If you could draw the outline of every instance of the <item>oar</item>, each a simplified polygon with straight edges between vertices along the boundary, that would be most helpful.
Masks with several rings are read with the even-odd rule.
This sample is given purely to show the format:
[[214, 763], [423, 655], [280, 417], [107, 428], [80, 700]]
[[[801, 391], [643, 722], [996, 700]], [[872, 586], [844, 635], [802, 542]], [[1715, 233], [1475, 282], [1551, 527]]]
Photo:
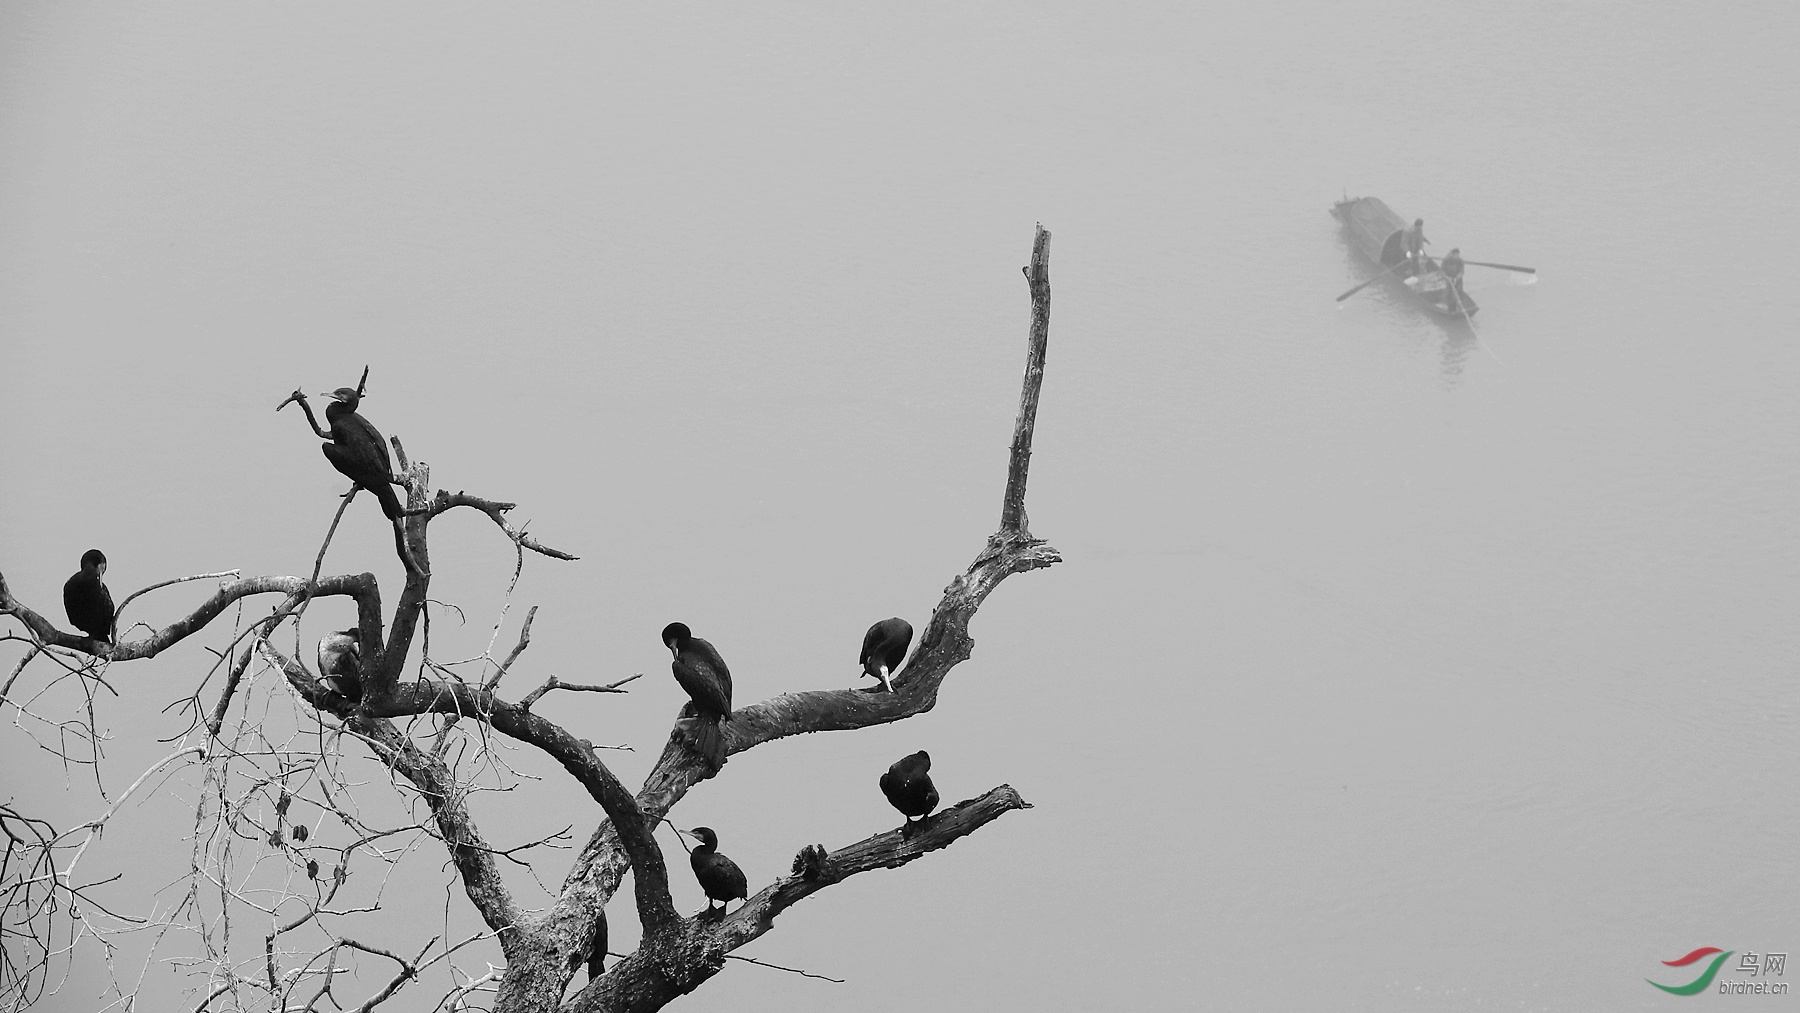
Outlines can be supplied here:
[[1518, 272], [1536, 274], [1536, 268], [1486, 262], [1472, 261], [1464, 260], [1465, 264], [1477, 266], [1484, 266]]
[[1354, 287], [1336, 298], [1336, 301], [1341, 302], [1360, 291], [1364, 288], [1372, 284], [1393, 269], [1393, 264], [1383, 269], [1370, 279]]

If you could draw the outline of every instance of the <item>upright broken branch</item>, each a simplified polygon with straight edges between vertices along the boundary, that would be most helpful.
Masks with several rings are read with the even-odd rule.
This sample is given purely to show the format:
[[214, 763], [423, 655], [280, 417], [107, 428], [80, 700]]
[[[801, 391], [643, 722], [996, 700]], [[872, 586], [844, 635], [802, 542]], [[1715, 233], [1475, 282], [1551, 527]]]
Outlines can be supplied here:
[[1031, 261], [1025, 271], [1032, 302], [1032, 313], [1028, 336], [1028, 351], [1020, 406], [1011, 449], [1008, 478], [1001, 517], [1001, 530], [1029, 533], [1024, 504], [1027, 477], [1035, 420], [1045, 364], [1051, 291], [1048, 276], [1048, 252], [1051, 234], [1038, 225]]

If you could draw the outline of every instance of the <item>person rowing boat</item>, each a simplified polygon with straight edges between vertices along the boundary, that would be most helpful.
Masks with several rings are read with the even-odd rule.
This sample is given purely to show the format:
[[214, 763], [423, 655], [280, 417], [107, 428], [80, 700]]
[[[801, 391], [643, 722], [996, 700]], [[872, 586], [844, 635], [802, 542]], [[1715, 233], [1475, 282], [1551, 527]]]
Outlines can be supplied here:
[[1461, 256], [1459, 248], [1454, 248], [1440, 261], [1440, 269], [1453, 286], [1459, 296], [1463, 294], [1463, 278], [1465, 262]]

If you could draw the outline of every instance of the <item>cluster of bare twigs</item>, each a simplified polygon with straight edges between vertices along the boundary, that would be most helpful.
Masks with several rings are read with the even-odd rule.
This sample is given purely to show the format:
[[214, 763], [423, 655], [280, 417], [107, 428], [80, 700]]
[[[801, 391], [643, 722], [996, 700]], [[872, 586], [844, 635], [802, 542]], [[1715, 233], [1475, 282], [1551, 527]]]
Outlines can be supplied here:
[[[87, 939], [106, 949], [111, 1006], [133, 1009], [156, 955], [192, 975], [193, 1010], [371, 1010], [429, 976], [437, 1009], [650, 1011], [699, 986], [732, 958], [825, 978], [731, 952], [764, 934], [785, 908], [850, 876], [915, 861], [1027, 803], [1007, 784], [933, 814], [909, 833], [887, 829], [835, 850], [808, 844], [790, 874], [766, 885], [730, 914], [684, 918], [673, 909], [663, 857], [651, 831], [694, 785], [721, 772], [673, 732], [641, 789], [629, 792], [600, 758], [599, 749], [532, 709], [551, 690], [617, 693], [638, 676], [580, 685], [552, 675], [513, 701], [500, 692], [529, 644], [537, 607], [528, 610], [510, 649], [498, 654], [526, 552], [573, 560], [509, 522], [510, 503], [432, 489], [428, 468], [391, 440], [408, 498], [395, 534], [409, 563], [397, 603], [387, 615], [373, 573], [325, 575], [326, 552], [350, 496], [339, 507], [307, 577], [205, 573], [152, 586], [209, 578], [217, 588], [199, 607], [164, 627], [123, 627], [115, 645], [67, 634], [13, 596], [0, 575], [0, 612], [19, 622], [25, 654], [0, 690], [17, 728], [73, 769], [90, 770], [106, 811], [64, 833], [8, 804], [0, 806], [6, 849], [0, 865], [0, 1009], [21, 1009], [58, 988], [76, 945]], [[723, 730], [728, 755], [795, 734], [895, 722], [933, 708], [943, 679], [973, 651], [968, 621], [1003, 578], [1059, 562], [1058, 554], [1027, 530], [1023, 498], [1048, 333], [1048, 234], [1040, 228], [1026, 275], [1033, 303], [1026, 371], [999, 529], [947, 589], [890, 692], [841, 689], [789, 693], [735, 710]], [[114, 798], [100, 777], [106, 735], [97, 719], [96, 688], [116, 694], [106, 677], [108, 665], [146, 659], [207, 628], [227, 639], [191, 693], [168, 708], [189, 719], [168, 753]], [[457, 661], [432, 657], [433, 610], [461, 611], [430, 598], [429, 525], [458, 506], [486, 514], [515, 547], [516, 565], [483, 652]], [[80, 859], [126, 800], [157, 791], [182, 795], [193, 810], [185, 872], [142, 916], [114, 913], [101, 892], [112, 880], [82, 881]], [[577, 846], [572, 826], [542, 839], [499, 845], [483, 836], [472, 808], [481, 795], [526, 783], [509, 754], [522, 749], [553, 759], [586, 791], [606, 814]], [[357, 609], [361, 699], [340, 696], [307, 667], [299, 623], [314, 601], [350, 597]], [[440, 849], [468, 907], [446, 905], [439, 924], [394, 926], [385, 901], [393, 891], [416, 891], [407, 858]], [[571, 995], [569, 987], [627, 870], [643, 938], [638, 947]], [[532, 853], [543, 848], [577, 848], [574, 865], [560, 885], [538, 880]], [[82, 714], [63, 720], [40, 715], [42, 694], [63, 684], [81, 688]], [[523, 870], [551, 902], [541, 911], [522, 907], [500, 875], [503, 865]], [[150, 954], [136, 970], [114, 965], [115, 942], [123, 932], [151, 935]], [[34, 661], [53, 674], [30, 692], [15, 692]], [[471, 909], [483, 925], [472, 932], [457, 927]]]

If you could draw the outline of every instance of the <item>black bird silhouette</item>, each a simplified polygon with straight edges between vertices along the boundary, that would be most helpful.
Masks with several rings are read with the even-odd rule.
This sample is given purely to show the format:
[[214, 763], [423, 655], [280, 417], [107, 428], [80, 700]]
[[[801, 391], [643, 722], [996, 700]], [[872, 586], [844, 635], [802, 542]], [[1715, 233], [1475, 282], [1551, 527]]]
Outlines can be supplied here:
[[698, 881], [709, 900], [707, 913], [713, 912], [713, 901], [720, 901], [719, 915], [724, 914], [724, 906], [732, 899], [747, 898], [747, 880], [740, 868], [730, 859], [717, 851], [717, 836], [711, 828], [699, 827], [687, 832], [701, 843], [690, 854], [690, 864]]
[[102, 580], [107, 567], [106, 556], [99, 549], [90, 549], [81, 557], [81, 570], [67, 580], [63, 590], [65, 609], [70, 623], [93, 639], [109, 644], [113, 643], [112, 630], [115, 610], [110, 593]]
[[662, 640], [673, 654], [672, 671], [676, 680], [690, 697], [697, 716], [688, 726], [697, 751], [711, 763], [715, 770], [723, 766], [726, 758], [725, 747], [720, 725], [731, 716], [732, 677], [721, 656], [708, 641], [693, 637], [689, 627], [681, 623], [670, 623], [662, 632]]
[[342, 387], [327, 395], [335, 400], [324, 409], [332, 441], [321, 445], [323, 453], [335, 468], [359, 487], [376, 495], [384, 514], [393, 524], [397, 553], [410, 572], [423, 573], [406, 545], [403, 519], [406, 513], [393, 489], [394, 479], [387, 445], [380, 433], [358, 412], [361, 396], [355, 388]]
[[913, 817], [927, 817], [939, 802], [939, 795], [929, 776], [930, 758], [926, 751], [922, 750], [894, 762], [880, 780], [880, 787], [892, 805], [908, 818], [903, 832], [910, 833], [914, 827]]
[[590, 944], [590, 949], [587, 966], [590, 981], [600, 976], [604, 970], [604, 962], [608, 946], [608, 927], [604, 910], [600, 910]]
[[326, 688], [354, 703], [360, 702], [363, 693], [360, 670], [360, 630], [354, 628], [331, 633], [318, 642], [318, 663], [321, 681]]
[[874, 623], [865, 634], [859, 659], [865, 675], [878, 678], [885, 691], [893, 692], [889, 674], [900, 667], [913, 638], [913, 629], [905, 619], [894, 617]]

